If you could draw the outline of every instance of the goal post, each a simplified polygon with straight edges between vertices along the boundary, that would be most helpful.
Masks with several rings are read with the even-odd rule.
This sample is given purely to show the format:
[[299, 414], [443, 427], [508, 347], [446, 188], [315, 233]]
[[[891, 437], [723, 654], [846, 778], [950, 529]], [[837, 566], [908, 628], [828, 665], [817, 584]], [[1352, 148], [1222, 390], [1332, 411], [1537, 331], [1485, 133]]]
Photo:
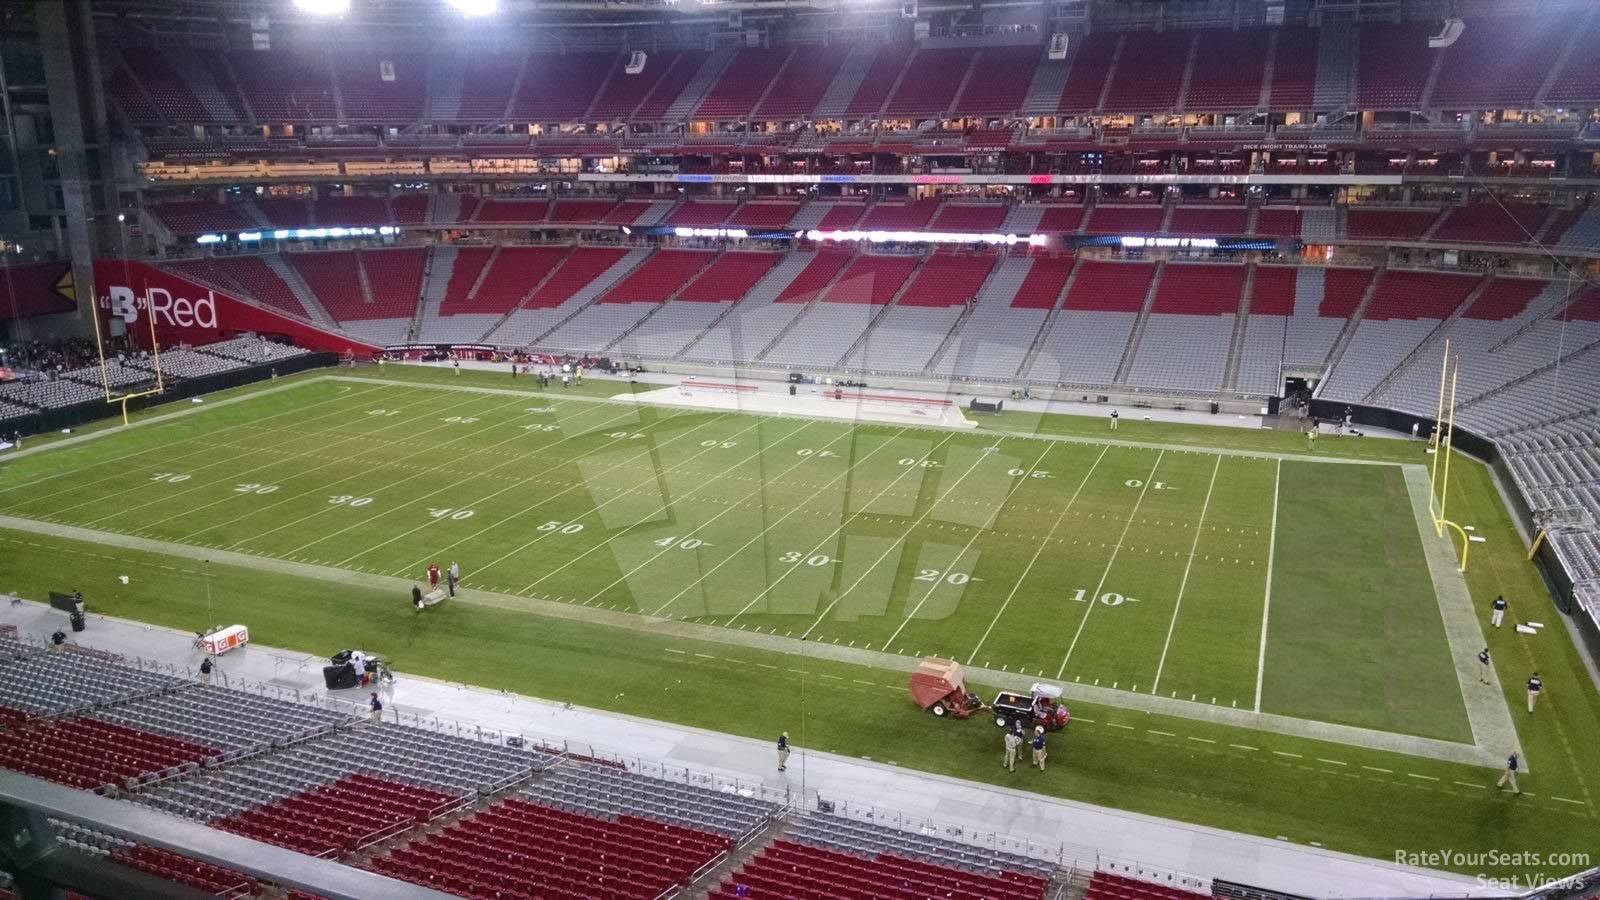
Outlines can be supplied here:
[[[124, 425], [129, 424], [127, 402], [132, 399], [164, 393], [164, 376], [160, 362], [160, 348], [155, 326], [155, 317], [149, 301], [148, 283], [144, 283], [142, 295], [145, 299], [144, 314], [148, 329], [151, 352], [154, 363], [154, 386], [145, 390], [116, 394], [111, 383], [105, 345], [105, 336], [101, 326], [101, 311], [97, 303], [93, 306], [91, 317], [94, 329], [96, 350], [106, 403], [119, 405]], [[138, 301], [135, 297], [132, 309], [138, 310]]]

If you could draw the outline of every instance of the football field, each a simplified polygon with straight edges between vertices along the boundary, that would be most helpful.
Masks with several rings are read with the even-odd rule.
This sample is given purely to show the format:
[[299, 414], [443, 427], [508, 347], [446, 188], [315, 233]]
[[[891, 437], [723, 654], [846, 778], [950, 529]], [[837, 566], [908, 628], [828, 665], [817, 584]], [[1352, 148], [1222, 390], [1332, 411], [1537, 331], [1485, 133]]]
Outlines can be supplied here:
[[424, 582], [427, 565], [459, 562], [466, 588], [910, 656], [938, 655], [988, 669], [1157, 697], [1466, 743], [1474, 740], [1402, 467], [1140, 443], [1126, 428], [1114, 443], [656, 407], [568, 395], [476, 391], [435, 384], [321, 378], [172, 420], [21, 458], [0, 468], [0, 514]]

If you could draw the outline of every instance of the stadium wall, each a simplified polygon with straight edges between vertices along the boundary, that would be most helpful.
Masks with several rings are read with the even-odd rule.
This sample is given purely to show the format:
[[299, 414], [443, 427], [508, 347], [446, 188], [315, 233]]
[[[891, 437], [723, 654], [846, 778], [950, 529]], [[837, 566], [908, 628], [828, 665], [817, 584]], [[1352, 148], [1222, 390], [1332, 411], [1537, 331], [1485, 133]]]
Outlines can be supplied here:
[[118, 259], [94, 260], [96, 303], [105, 322], [118, 317], [126, 323], [128, 336], [138, 346], [150, 350], [150, 327], [145, 317], [151, 313], [154, 300], [155, 334], [161, 346], [174, 346], [180, 343], [199, 346], [220, 341], [248, 332], [288, 337], [298, 347], [318, 351], [365, 354], [377, 351], [379, 347], [246, 302], [137, 261]]

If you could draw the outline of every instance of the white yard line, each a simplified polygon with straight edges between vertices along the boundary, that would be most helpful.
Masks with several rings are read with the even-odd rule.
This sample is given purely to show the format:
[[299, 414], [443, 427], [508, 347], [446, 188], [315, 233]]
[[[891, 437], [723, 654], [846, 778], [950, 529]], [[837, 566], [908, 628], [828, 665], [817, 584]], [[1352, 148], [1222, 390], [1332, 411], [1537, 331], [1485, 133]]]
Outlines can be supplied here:
[[[459, 544], [567, 494], [587, 486], [583, 480], [576, 480], [573, 484], [553, 494], [544, 497], [532, 504], [443, 548], [434, 551], [433, 556], [437, 556]], [[684, 432], [652, 447], [645, 445], [639, 453], [632, 455], [613, 466], [607, 467], [606, 471], [628, 464], [640, 458], [649, 456], [654, 450], [680, 439], [691, 435], [696, 431], [709, 425], [723, 420], [726, 416], [720, 416], [690, 428]], [[352, 555], [333, 565], [342, 566], [352, 560], [358, 558], [437, 523], [441, 519], [430, 520]], [[503, 488], [469, 502], [461, 504], [462, 508], [469, 508], [523, 486], [545, 474], [541, 468], [537, 473], [515, 482]], [[467, 477], [459, 480], [417, 499], [422, 500], [450, 490], [463, 484], [481, 479], [486, 472]], [[525, 463], [528, 461], [517, 456], [488, 470], [490, 473], [504, 466], [519, 463]], [[618, 436], [596, 450], [602, 450], [631, 439]], [[423, 560], [416, 560], [397, 570], [397, 574], [406, 572], [411, 566], [420, 564]], [[673, 421], [678, 416], [672, 416], [654, 423], [658, 425]], [[323, 540], [343, 532], [336, 532], [318, 540]], [[481, 565], [479, 571], [485, 570], [490, 566]], [[623, 416], [638, 412], [633, 410]], [[549, 532], [543, 532], [540, 536], [545, 536]]]
[[[659, 615], [685, 594], [729, 562], [736, 558], [747, 548], [757, 542], [778, 525], [803, 508], [803, 505], [798, 504], [793, 506], [781, 516], [709, 569], [650, 614]], [[903, 427], [899, 432], [860, 458], [851, 463], [845, 470], [817, 489], [813, 496], [829, 487], [835, 482], [845, 477], [908, 430]], [[852, 428], [846, 434], [854, 434], [856, 428]], [[764, 490], [764, 486], [756, 490]]]
[[1113, 566], [1128, 532], [1131, 528], [1143, 499], [1147, 492], [1161, 461], [1164, 457], [1165, 450], [1160, 450], [1155, 462], [1141, 487], [1140, 493], [1131, 511], [1099, 581], [1089, 599], [1088, 606], [1058, 670], [1056, 678], [1060, 679], [1094, 608], [1099, 605], [1096, 601]]
[[[526, 593], [550, 577], [557, 574], [591, 554], [609, 546], [619, 538], [631, 533], [634, 529], [653, 521], [659, 513], [671, 510], [674, 504], [688, 499], [703, 489], [718, 482], [725, 476], [751, 460], [757, 460], [770, 449], [815, 424], [817, 420], [810, 420], [773, 441], [762, 445], [739, 461], [726, 467], [718, 474], [705, 479], [680, 496], [674, 497], [589, 549], [570, 558], [560, 565], [546, 572], [517, 593]], [[588, 602], [593, 602], [611, 588], [673, 548], [669, 547], [658, 552], [643, 563], [614, 580], [588, 598]], [[699, 530], [737, 507], [736, 503], [727, 505], [720, 512], [682, 536], [684, 540], [697, 534]], [[786, 474], [813, 457], [805, 457], [781, 474]], [[740, 503], [754, 493], [760, 492], [763, 488], [759, 487], [740, 499]], [[848, 431], [829, 441], [829, 445], [847, 435]], [[630, 492], [631, 488], [611, 499], [616, 500]]]
[[[119, 466], [113, 466], [116, 474], [107, 476], [89, 481], [76, 483], [71, 486], [47, 493], [29, 497], [28, 502], [48, 499], [61, 494], [86, 488], [112, 479], [125, 480], [128, 476], [127, 469], [119, 467], [122, 460], [118, 460]], [[178, 443], [184, 443], [188, 440], [197, 440], [201, 438], [206, 438], [232, 428], [246, 427], [258, 425], [270, 418], [275, 418], [280, 415], [291, 413], [303, 413], [307, 408], [291, 410], [258, 420], [233, 426], [229, 426], [228, 429], [220, 429], [216, 432], [209, 432]], [[169, 460], [161, 460], [161, 466], [170, 469], [172, 464], [193, 456], [214, 453], [214, 449], [208, 445], [194, 452], [182, 454]], [[308, 422], [314, 422], [332, 416], [347, 416], [350, 410], [340, 409], [326, 413], [299, 420], [296, 424], [304, 424]], [[185, 474], [190, 474], [217, 466], [237, 462], [237, 458], [229, 458], [200, 466]], [[90, 469], [97, 469], [106, 467], [106, 463], [98, 463], [92, 466], [79, 468], [64, 473], [60, 473], [56, 476], [50, 476], [51, 478], [81, 473]], [[100, 502], [107, 498], [135, 489], [144, 483], [112, 494], [103, 495], [85, 503], [80, 503], [66, 509], [74, 508], [94, 502]], [[13, 486], [19, 488], [36, 484], [49, 479], [45, 478], [22, 485]], [[174, 445], [168, 445], [151, 449], [158, 449], [171, 450]], [[129, 458], [151, 451], [140, 451], [139, 453], [131, 454], [123, 459]], [[350, 399], [346, 395], [332, 399], [337, 400]], [[273, 448], [283, 445], [273, 444]], [[362, 392], [363, 395], [371, 391]], [[330, 400], [321, 402], [334, 402]], [[294, 443], [290, 441], [284, 443]], [[318, 403], [313, 405], [322, 405]]]
[[1254, 712], [1259, 713], [1261, 709], [1262, 689], [1270, 610], [1273, 565], [1275, 552], [1276, 525], [1281, 477], [1281, 459], [1275, 467], [1275, 475], [1272, 514], [1269, 532], [1269, 548], [1266, 572], [1263, 613], [1260, 635], [1256, 684], [1254, 703]]
[[[952, 559], [952, 566], [963, 558], [972, 547], [978, 538], [988, 530], [1011, 497], [1030, 479], [1025, 471], [1022, 476], [1015, 478], [1013, 483], [991, 512], [982, 525], [975, 529], [964, 546]], [[902, 622], [883, 644], [883, 649], [888, 650], [899, 635], [931, 597], [932, 593], [945, 583], [941, 580], [932, 583], [923, 596], [907, 613]], [[1048, 444], [1045, 449], [1026, 470], [1035, 471], [1053, 447]]]
[[[893, 488], [902, 479], [913, 472], [920, 470], [918, 465], [909, 466], [887, 485], [826, 536], [803, 554], [775, 579], [772, 579], [764, 589], [756, 595], [722, 627], [731, 627], [736, 620], [775, 589], [781, 582], [801, 566], [806, 558], [810, 556], [840, 533], [876, 501]], [[952, 433], [947, 435], [930, 449], [917, 458], [918, 463], [928, 460], [956, 435]], [[824, 617], [838, 603], [836, 599], [824, 612]]]
[[[375, 496], [385, 491], [414, 479], [430, 475], [460, 459], [471, 457], [476, 454], [489, 451], [528, 435], [528, 431], [524, 430], [507, 439], [469, 450], [461, 455], [434, 466], [423, 468], [413, 474], [397, 480], [387, 482], [377, 488], [370, 490], [370, 495]], [[340, 508], [336, 506], [326, 506], [318, 511], [234, 542], [230, 547], [236, 547], [284, 529], [296, 526], [310, 519]], [[384, 465], [392, 465], [419, 455], [434, 453], [449, 446], [458, 441], [470, 439], [481, 433], [475, 431], [439, 445], [431, 446], [391, 461], [387, 461], [379, 465], [380, 470]], [[319, 487], [279, 502], [288, 502], [298, 497], [321, 492], [348, 481], [372, 474], [369, 470]], [[546, 445], [541, 445], [535, 449], [542, 451], [551, 449], [572, 437], [563, 430], [563, 437]], [[229, 521], [212, 525], [185, 536], [186, 538], [213, 528], [218, 528], [249, 517], [244, 516]], [[601, 422], [596, 427], [603, 427], [616, 419], [612, 418]], [[482, 415], [497, 411], [498, 407], [474, 415]], [[491, 423], [490, 428], [507, 423]], [[485, 472], [491, 472], [500, 467], [496, 465]], [[576, 413], [575, 418], [584, 413]], [[271, 505], [265, 509], [272, 509]], [[406, 502], [411, 502], [408, 497]]]
[[1152, 695], [1158, 691], [1160, 678], [1164, 670], [1164, 663], [1169, 651], [1171, 641], [1194, 560], [1197, 554], [1198, 544], [1203, 532], [1204, 524], [1220, 466], [1221, 456], [1218, 456], [1212, 474], [1180, 585], [1154, 681], [1151, 687]]
[[1085, 474], [1072, 495], [1058, 514], [1051, 527], [1008, 594], [998, 611], [969, 656], [967, 663], [970, 665], [1028, 576], [1031, 570], [1053, 538], [1055, 533], [1073, 506], [1092, 475], [1111, 447], [1106, 445]]
[[[25, 449], [1, 458], [6, 462], [24, 455], [68, 449], [76, 439], [86, 441], [142, 427], [157, 427], [188, 416], [256, 399], [261, 396], [315, 383], [321, 378], [272, 388], [222, 400], [203, 407], [193, 407], [163, 414], [158, 417], [83, 435], [79, 438], [51, 444], [37, 449]], [[322, 401], [286, 410], [250, 421], [227, 426], [171, 444], [162, 444], [143, 450], [125, 454], [115, 460], [118, 465], [145, 454], [171, 450], [176, 446], [201, 438], [210, 437], [236, 429], [254, 426], [283, 416], [301, 414], [316, 407], [349, 399], [359, 394], [340, 394]], [[58, 478], [71, 476], [107, 466], [102, 462], [97, 462], [0, 489], [0, 494], [33, 486]], [[109, 480], [126, 477], [126, 470], [114, 467], [116, 474], [86, 482], [78, 482], [66, 490], [75, 490]], [[383, 389], [381, 384], [360, 391], [360, 395]], [[203, 453], [203, 449], [176, 457], [174, 461]], [[47, 498], [61, 492], [56, 491], [33, 499]]]
[[[225, 522], [211, 524], [177, 539], [181, 541], [200, 533], [260, 514], [265, 511], [364, 475], [371, 474], [370, 470], [285, 496], [277, 501]], [[233, 493], [228, 496], [199, 506], [186, 509], [164, 518], [140, 523], [140, 528], [149, 528], [177, 518], [190, 516], [199, 511], [246, 496], [239, 493]], [[428, 446], [401, 457], [394, 462], [447, 448], [457, 441], [468, 439], [479, 432], [473, 431], [440, 444]], [[291, 477], [300, 477], [328, 467], [348, 462], [346, 458], [336, 456], [325, 463], [295, 472]], [[405, 435], [408, 441], [434, 432], [453, 427], [451, 423], [442, 423], [417, 433]], [[382, 427], [363, 437], [372, 438], [391, 429], [415, 424], [407, 421], [398, 421]], [[500, 411], [503, 405], [471, 413], [472, 416], [481, 416]], [[499, 423], [486, 423], [485, 431]]]
[[[901, 547], [910, 533], [920, 526], [939, 505], [952, 492], [984, 461], [990, 458], [993, 454], [981, 453], [971, 465], [947, 488], [930, 503], [927, 509], [886, 548], [849, 587], [835, 597], [818, 617], [800, 637], [802, 641], [824, 621], [833, 608], [857, 587], [892, 553]], [[997, 450], [1002, 437], [994, 446]], [[887, 650], [887, 641], [884, 646]]]

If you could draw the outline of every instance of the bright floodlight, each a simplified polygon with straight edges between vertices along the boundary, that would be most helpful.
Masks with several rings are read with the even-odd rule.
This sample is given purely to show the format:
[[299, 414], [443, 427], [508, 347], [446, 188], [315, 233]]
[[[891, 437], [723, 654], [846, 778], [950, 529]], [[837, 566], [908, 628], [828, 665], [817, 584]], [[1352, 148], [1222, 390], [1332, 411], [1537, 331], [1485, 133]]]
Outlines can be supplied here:
[[499, 0], [447, 0], [448, 4], [453, 7], [466, 17], [476, 17], [492, 15], [496, 10]]
[[321, 16], [341, 16], [348, 12], [350, 7], [350, 0], [293, 0], [293, 6], [301, 12]]

